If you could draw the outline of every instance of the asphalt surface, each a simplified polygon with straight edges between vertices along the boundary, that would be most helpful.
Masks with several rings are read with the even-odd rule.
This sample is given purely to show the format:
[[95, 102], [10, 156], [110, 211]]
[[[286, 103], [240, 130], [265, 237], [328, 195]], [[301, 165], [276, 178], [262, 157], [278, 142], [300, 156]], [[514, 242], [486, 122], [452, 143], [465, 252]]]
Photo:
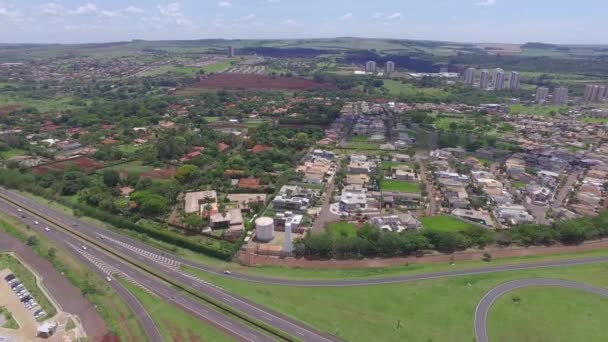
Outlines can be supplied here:
[[570, 288], [595, 294], [608, 297], [608, 289], [599, 288], [581, 283], [570, 281], [555, 279], [531, 278], [533, 279], [524, 279], [507, 282], [496, 287], [487, 292], [478, 304], [475, 311], [474, 322], [474, 329], [475, 337], [477, 342], [489, 342], [487, 330], [487, 319], [489, 311], [496, 300], [503, 295], [511, 291], [521, 288], [535, 286], [556, 286]]
[[[206, 295], [223, 304], [301, 340], [308, 341], [334, 341], [339, 339], [319, 332], [299, 322], [228, 292], [206, 281], [199, 279], [180, 271], [179, 267], [175, 267], [173, 260], [180, 261], [181, 259], [169, 256], [166, 252], [158, 250], [138, 241], [102, 228], [49, 208], [16, 192], [0, 188], [0, 195], [9, 198], [24, 208], [32, 209], [61, 224], [69, 226], [90, 238], [96, 239], [107, 247], [111, 248], [139, 263], [192, 288], [198, 292]], [[109, 259], [106, 253], [93, 248], [88, 248], [87, 252], [94, 253], [95, 257], [108, 263], [139, 282], [158, 295], [171, 301], [197, 316], [204, 319], [243, 340], [256, 341], [272, 341], [270, 337], [261, 333], [238, 321], [200, 304], [191, 301], [172, 288], [156, 281], [139, 272], [135, 272], [131, 267], [123, 264], [117, 259]], [[67, 239], [76, 240], [62, 229], [53, 229], [53, 233], [47, 233], [48, 237], [53, 237], [57, 240]], [[10, 203], [0, 199], [0, 210], [15, 215], [17, 209]], [[32, 226], [33, 219], [28, 212], [28, 218], [24, 219], [17, 217]], [[215, 270], [215, 274], [223, 274], [222, 270]], [[74, 248], [59, 244], [69, 250]], [[42, 227], [44, 220], [40, 217]], [[83, 245], [76, 241], [75, 245]], [[51, 226], [48, 222], [43, 224]]]

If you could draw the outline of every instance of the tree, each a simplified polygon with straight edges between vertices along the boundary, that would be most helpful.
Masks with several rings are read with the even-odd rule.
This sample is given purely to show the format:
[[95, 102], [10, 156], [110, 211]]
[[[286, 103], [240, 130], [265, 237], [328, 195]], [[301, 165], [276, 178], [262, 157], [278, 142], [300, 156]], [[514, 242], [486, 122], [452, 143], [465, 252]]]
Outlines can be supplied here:
[[148, 191], [139, 191], [131, 194], [131, 200], [136, 202], [140, 211], [146, 215], [153, 216], [157, 216], [162, 215], [167, 212], [169, 208], [167, 200], [163, 197], [157, 194], [152, 193]]
[[192, 182], [199, 170], [197, 166], [189, 164], [186, 164], [181, 166], [176, 170], [175, 179], [177, 180], [182, 184], [186, 184]]
[[103, 171], [102, 176], [104, 184], [108, 187], [114, 187], [120, 183], [120, 175], [117, 170], [111, 169], [107, 169]]
[[186, 216], [183, 221], [188, 227], [190, 230], [195, 231], [199, 231], [202, 227], [203, 223], [203, 219], [197, 214], [192, 214], [187, 216]]
[[26, 244], [29, 246], [34, 246], [38, 245], [39, 241], [38, 237], [34, 235], [27, 237]]
[[56, 257], [57, 250], [53, 247], [50, 247], [47, 252], [48, 258], [52, 260], [53, 259]]

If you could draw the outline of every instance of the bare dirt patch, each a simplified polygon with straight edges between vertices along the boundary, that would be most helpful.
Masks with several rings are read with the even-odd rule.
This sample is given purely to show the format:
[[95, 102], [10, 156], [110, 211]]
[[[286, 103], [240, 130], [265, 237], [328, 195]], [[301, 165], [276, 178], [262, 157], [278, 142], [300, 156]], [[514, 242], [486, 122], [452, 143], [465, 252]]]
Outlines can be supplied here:
[[0, 106], [0, 116], [12, 113], [13, 112], [21, 109], [24, 108], [24, 107], [20, 105], [12, 104], [13, 105], [8, 105]]

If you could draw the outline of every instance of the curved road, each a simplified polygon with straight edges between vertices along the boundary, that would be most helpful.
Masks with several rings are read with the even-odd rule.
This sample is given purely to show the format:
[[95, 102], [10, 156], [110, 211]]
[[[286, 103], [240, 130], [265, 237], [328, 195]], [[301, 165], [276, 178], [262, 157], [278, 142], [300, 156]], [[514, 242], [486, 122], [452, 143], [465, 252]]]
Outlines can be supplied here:
[[511, 291], [521, 288], [533, 286], [556, 286], [569, 288], [587, 292], [603, 296], [608, 297], [608, 289], [599, 288], [581, 283], [570, 281], [557, 279], [531, 278], [512, 281], [502, 284], [494, 288], [487, 292], [478, 304], [475, 311], [474, 324], [475, 338], [477, 342], [489, 342], [486, 323], [489, 311], [496, 300], [503, 295]]

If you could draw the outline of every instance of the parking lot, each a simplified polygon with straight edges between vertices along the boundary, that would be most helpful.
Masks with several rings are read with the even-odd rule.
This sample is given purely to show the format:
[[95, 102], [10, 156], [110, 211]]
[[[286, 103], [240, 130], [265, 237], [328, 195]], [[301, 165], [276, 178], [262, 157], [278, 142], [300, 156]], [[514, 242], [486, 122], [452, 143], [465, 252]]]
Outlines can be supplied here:
[[13, 315], [20, 327], [18, 330], [6, 329], [0, 328], [0, 336], [10, 336], [14, 337], [15, 341], [25, 341], [32, 340], [35, 335], [36, 337], [37, 323], [33, 315], [32, 311], [27, 309], [4, 278], [12, 273], [8, 270], [0, 270], [0, 306], [5, 306]]

